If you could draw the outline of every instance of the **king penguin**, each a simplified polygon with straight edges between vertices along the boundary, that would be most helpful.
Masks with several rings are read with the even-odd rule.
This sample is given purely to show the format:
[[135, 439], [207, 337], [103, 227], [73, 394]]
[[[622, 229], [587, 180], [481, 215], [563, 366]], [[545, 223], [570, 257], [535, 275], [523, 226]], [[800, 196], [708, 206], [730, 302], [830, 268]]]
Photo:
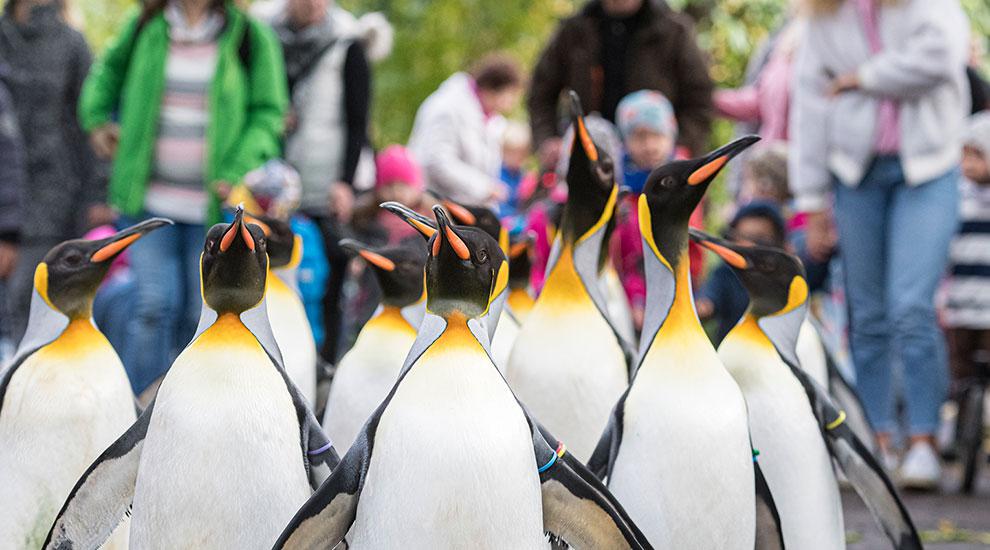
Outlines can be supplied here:
[[507, 261], [495, 240], [477, 228], [453, 226], [440, 206], [434, 207], [439, 227], [429, 244], [429, 257], [426, 264], [427, 312], [399, 379], [332, 474], [287, 526], [275, 548], [310, 549], [332, 548], [346, 538], [346, 548], [498, 548], [531, 549], [548, 547], [546, 531], [575, 547], [601, 549], [646, 547], [641, 534], [608, 492], [557, 440], [543, 431], [518, 402], [491, 360], [489, 322], [496, 322], [507, 283]]
[[312, 329], [299, 293], [298, 284], [298, 269], [302, 256], [303, 245], [302, 238], [294, 233], [289, 223], [276, 218], [257, 216], [244, 216], [247, 222], [261, 227], [265, 235], [269, 260], [268, 287], [266, 297], [270, 322], [277, 343], [283, 355], [286, 372], [309, 403], [311, 407], [315, 407], [317, 378], [317, 351]]
[[425, 310], [424, 293], [424, 269], [426, 258], [426, 248], [420, 240], [414, 240], [397, 247], [377, 249], [346, 238], [339, 244], [355, 253], [368, 263], [376, 278], [382, 293], [381, 305], [361, 330], [353, 346], [341, 359], [330, 387], [323, 423], [324, 428], [341, 451], [346, 451], [358, 435], [366, 420], [386, 396], [398, 377], [406, 356], [414, 341]]
[[[727, 162], [759, 139], [746, 136], [698, 159], [673, 162], [655, 169], [649, 176], [638, 204], [647, 280], [646, 312], [635, 374], [629, 388], [616, 405], [611, 420], [588, 464], [594, 472], [608, 476], [608, 485], [656, 547], [698, 549], [752, 549], [757, 541], [757, 507], [773, 499], [756, 493], [761, 487], [749, 438], [746, 405], [741, 391], [722, 365], [697, 316], [692, 297], [688, 255], [688, 220], [707, 188]], [[772, 520], [766, 529], [771, 547], [776, 526]]]
[[[502, 224], [493, 210], [484, 207], [465, 205], [449, 200], [443, 200], [442, 204], [446, 210], [458, 224], [478, 227], [497, 240], [500, 248], [505, 255], [509, 255], [510, 241], [508, 231]], [[504, 374], [511, 352], [520, 329], [519, 321], [514, 317], [509, 307], [504, 307], [500, 317], [497, 321], [497, 327], [492, 342], [492, 350], [496, 366]], [[512, 277], [510, 261], [509, 268], [509, 276]]]
[[[95, 293], [114, 259], [144, 234], [171, 222], [154, 218], [98, 241], [70, 240], [50, 250], [36, 269], [28, 328], [11, 362], [0, 373], [0, 540], [5, 548], [40, 548], [49, 527], [76, 480], [101, 451], [123, 433], [136, 419], [134, 397], [121, 361], [103, 334], [94, 326], [91, 315]], [[119, 528], [107, 548], [127, 548], [127, 528]]]
[[568, 195], [548, 263], [545, 284], [532, 310], [522, 326], [509, 360], [506, 377], [516, 394], [550, 430], [566, 441], [578, 459], [587, 460], [608, 420], [610, 410], [628, 385], [629, 375], [627, 357], [629, 347], [611, 324], [601, 279], [619, 189], [614, 178], [613, 159], [601, 153], [586, 129], [578, 97], [572, 91], [571, 101], [574, 135], [567, 176]]
[[131, 508], [131, 546], [137, 548], [269, 548], [293, 513], [313, 493], [309, 477], [313, 466], [335, 466], [338, 457], [297, 388], [287, 376], [267, 316], [265, 297], [268, 267], [265, 238], [259, 226], [245, 224], [239, 207], [232, 223], [215, 225], [208, 231], [200, 263], [204, 305], [197, 334], [169, 369], [155, 398], [138, 420], [89, 467], [74, 487], [52, 527], [45, 549], [97, 548]]
[[729, 332], [719, 347], [719, 356], [744, 393], [747, 401], [753, 443], [761, 452], [761, 467], [778, 506], [786, 547], [813, 550], [832, 550], [845, 548], [845, 535], [839, 490], [832, 464], [833, 458], [864, 500], [897, 550], [922, 548], [910, 516], [880, 465], [847, 424], [844, 411], [835, 407], [824, 388], [799, 366], [796, 345], [806, 315], [808, 291], [803, 268], [797, 258], [777, 249], [731, 244], [692, 229], [692, 239], [719, 255], [734, 271], [750, 295], [750, 305], [740, 322]]

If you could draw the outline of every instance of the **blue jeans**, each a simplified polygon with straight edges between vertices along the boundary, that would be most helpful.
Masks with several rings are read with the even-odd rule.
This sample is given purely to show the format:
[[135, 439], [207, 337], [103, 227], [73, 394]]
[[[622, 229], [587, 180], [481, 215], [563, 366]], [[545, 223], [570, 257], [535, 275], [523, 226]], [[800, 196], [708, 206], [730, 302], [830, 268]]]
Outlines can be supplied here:
[[857, 376], [857, 387], [869, 418], [879, 433], [891, 433], [896, 429], [893, 365], [901, 366], [908, 425], [912, 435], [934, 434], [939, 421], [939, 409], [945, 395], [948, 381], [944, 342], [936, 322], [934, 293], [946, 267], [949, 244], [958, 227], [958, 184], [960, 177], [958, 169], [918, 186], [907, 186], [898, 156], [877, 157], [858, 187], [852, 188], [836, 182], [835, 210], [850, 318], [851, 349]]
[[[129, 374], [135, 394], [139, 394], [166, 372], [177, 355], [193, 337], [202, 307], [200, 288], [199, 259], [204, 246], [205, 230], [202, 225], [177, 223], [148, 233], [128, 249], [136, 294], [134, 309], [127, 326], [127, 344], [119, 352]], [[120, 221], [122, 225], [129, 225], [141, 220], [128, 219]]]

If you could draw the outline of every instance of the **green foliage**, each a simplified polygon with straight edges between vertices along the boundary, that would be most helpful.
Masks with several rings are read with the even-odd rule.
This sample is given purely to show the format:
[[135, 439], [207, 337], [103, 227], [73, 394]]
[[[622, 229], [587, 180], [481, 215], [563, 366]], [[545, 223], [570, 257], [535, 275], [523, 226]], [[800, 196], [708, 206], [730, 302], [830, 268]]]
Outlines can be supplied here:
[[530, 0], [371, 0], [350, 0], [341, 2], [343, 6], [356, 12], [381, 11], [386, 14], [396, 31], [394, 52], [375, 71], [374, 135], [377, 144], [405, 142], [411, 128], [417, 106], [445, 79], [454, 72], [465, 69], [486, 53], [495, 50], [507, 50], [528, 67], [532, 65], [559, 18], [571, 12], [576, 4], [575, 0], [554, 0], [534, 2]]

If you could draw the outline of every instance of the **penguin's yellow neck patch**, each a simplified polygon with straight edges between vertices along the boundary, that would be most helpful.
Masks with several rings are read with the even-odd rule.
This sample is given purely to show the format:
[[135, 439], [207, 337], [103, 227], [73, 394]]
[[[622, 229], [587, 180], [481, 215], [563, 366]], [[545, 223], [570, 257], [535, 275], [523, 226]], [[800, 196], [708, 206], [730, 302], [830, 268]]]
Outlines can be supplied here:
[[411, 326], [402, 314], [401, 309], [395, 306], [383, 306], [381, 311], [367, 322], [365, 328], [370, 328], [376, 330], [381, 330], [407, 332], [411, 332], [415, 333], [416, 328]]
[[60, 311], [58, 309], [51, 301], [48, 294], [48, 265], [44, 262], [40, 262], [36, 268], [34, 276], [34, 288], [39, 294], [49, 307], [56, 311]]
[[295, 292], [270, 269], [267, 278], [268, 284], [267, 295], [284, 295], [286, 294], [295, 296]]
[[707, 337], [697, 315], [691, 292], [690, 265], [687, 249], [685, 249], [677, 265], [675, 272], [675, 291], [672, 305], [657, 337], [658, 340], [662, 338], [681, 338], [687, 335]]
[[572, 246], [565, 243], [556, 263], [548, 276], [542, 291], [537, 299], [537, 303], [541, 308], [546, 307], [563, 314], [585, 309], [589, 305], [594, 306], [577, 272], [574, 263]]
[[73, 319], [59, 337], [38, 352], [44, 357], [51, 358], [66, 359], [83, 355], [101, 347], [112, 349], [106, 338], [94, 325], [90, 319]]
[[512, 289], [507, 298], [507, 303], [512, 312], [518, 316], [525, 316], [531, 311], [535, 302], [533, 298], [526, 289], [520, 288]]
[[751, 313], [747, 312], [736, 326], [732, 328], [725, 339], [737, 339], [745, 341], [749, 343], [775, 350], [773, 344], [758, 324], [758, 320]]
[[248, 345], [262, 350], [261, 346], [255, 337], [242, 322], [238, 315], [231, 313], [224, 313], [205, 331], [199, 336], [194, 345], [198, 347], [202, 346], [209, 347], [226, 347]]
[[475, 349], [483, 351], [481, 345], [470, 330], [467, 324], [468, 318], [461, 314], [454, 314], [446, 317], [447, 326], [442, 334], [431, 348], [448, 351], [461, 350], [471, 350]]

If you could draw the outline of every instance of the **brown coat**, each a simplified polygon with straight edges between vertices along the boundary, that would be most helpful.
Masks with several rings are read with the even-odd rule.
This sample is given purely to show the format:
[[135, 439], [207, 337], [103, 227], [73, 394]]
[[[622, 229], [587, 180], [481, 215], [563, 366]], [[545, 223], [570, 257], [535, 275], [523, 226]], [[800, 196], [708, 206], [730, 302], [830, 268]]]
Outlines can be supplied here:
[[[674, 107], [680, 130], [679, 143], [688, 147], [694, 155], [705, 151], [713, 112], [711, 96], [713, 89], [705, 59], [696, 42], [692, 23], [687, 17], [673, 11], [660, 0], [647, 0], [648, 22], [640, 26], [632, 37], [628, 48], [625, 93], [646, 89], [658, 90], [668, 97]], [[582, 11], [563, 21], [543, 52], [535, 69], [527, 101], [536, 145], [559, 133], [558, 103], [563, 92], [573, 88], [581, 97], [586, 112], [600, 111], [603, 93], [599, 24], [590, 13], [599, 0], [592, 0]], [[606, 118], [613, 119], [614, 112]]]

